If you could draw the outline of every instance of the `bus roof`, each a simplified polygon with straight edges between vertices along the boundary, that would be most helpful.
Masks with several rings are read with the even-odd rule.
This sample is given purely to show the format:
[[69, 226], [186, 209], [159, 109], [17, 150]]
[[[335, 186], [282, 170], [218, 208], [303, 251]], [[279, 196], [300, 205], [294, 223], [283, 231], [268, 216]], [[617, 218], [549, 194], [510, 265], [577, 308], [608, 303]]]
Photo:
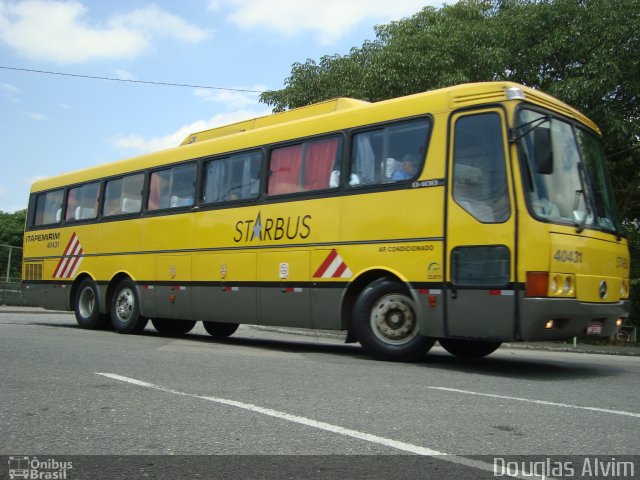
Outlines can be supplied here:
[[486, 104], [494, 104], [507, 100], [509, 90], [521, 90], [525, 101], [554, 110], [589, 127], [599, 135], [600, 131], [594, 122], [570, 106], [547, 94], [512, 82], [484, 82], [459, 85], [373, 103], [349, 98], [339, 98], [279, 113], [264, 116], [191, 134], [178, 146], [165, 150], [144, 154], [136, 157], [94, 166], [34, 182], [31, 192], [48, 190], [59, 187], [177, 162], [270, 143], [341, 129], [394, 118], [453, 110]]
[[288, 122], [295, 120], [308, 118], [319, 115], [352, 108], [370, 105], [370, 102], [348, 98], [337, 98], [334, 99], [298, 108], [283, 112], [277, 113], [206, 130], [189, 134], [180, 145], [185, 145], [228, 135]]

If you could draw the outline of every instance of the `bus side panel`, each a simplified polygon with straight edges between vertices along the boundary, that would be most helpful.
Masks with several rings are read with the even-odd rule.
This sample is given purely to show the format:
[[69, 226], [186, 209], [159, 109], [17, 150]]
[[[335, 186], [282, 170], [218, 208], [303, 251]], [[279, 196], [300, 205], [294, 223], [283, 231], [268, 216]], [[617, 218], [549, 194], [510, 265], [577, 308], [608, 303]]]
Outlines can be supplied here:
[[63, 311], [72, 309], [70, 297], [70, 286], [66, 284], [40, 283], [29, 283], [24, 286], [23, 293], [24, 300], [27, 305], [36, 305], [45, 309], [52, 310], [61, 310]]
[[344, 330], [347, 326], [342, 322], [340, 307], [344, 292], [344, 288], [340, 288], [324, 287], [325, 288], [314, 287], [311, 291], [311, 328], [317, 329]]
[[[444, 290], [441, 288], [421, 288], [416, 290], [412, 290], [413, 297], [417, 299], [418, 317], [418, 323], [420, 334], [424, 336], [438, 338], [446, 336], [444, 325]], [[433, 265], [434, 261], [429, 264]]]
[[[456, 316], [455, 321], [450, 322], [448, 333], [450, 337], [468, 337], [488, 339], [512, 340], [514, 336], [513, 326], [514, 310], [514, 290], [483, 290], [465, 290], [465, 303], [459, 302], [456, 307]], [[490, 300], [490, 308], [485, 307]]]
[[309, 270], [309, 251], [299, 250], [295, 251], [285, 250], [260, 253], [258, 260], [258, 278], [262, 286], [259, 291], [260, 313], [260, 324], [307, 328], [311, 328], [310, 289], [306, 283], [310, 275]]
[[181, 254], [179, 255], [157, 255], [156, 262], [155, 277], [158, 283], [155, 288], [155, 293], [158, 316], [164, 318], [187, 319], [192, 318], [192, 307], [191, 266], [191, 254]]
[[257, 323], [256, 274], [256, 253], [235, 253], [233, 254], [197, 254], [192, 257], [192, 265], [193, 277], [195, 281], [192, 294], [193, 304], [193, 319], [201, 321], [212, 321], [226, 323]]

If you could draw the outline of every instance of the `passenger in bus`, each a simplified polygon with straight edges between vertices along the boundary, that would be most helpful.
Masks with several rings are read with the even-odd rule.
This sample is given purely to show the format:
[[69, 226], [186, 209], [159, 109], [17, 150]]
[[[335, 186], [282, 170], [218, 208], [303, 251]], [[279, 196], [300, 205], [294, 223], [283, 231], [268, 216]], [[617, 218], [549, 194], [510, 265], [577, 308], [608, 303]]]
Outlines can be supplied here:
[[392, 173], [391, 178], [393, 180], [404, 180], [409, 179], [414, 177], [417, 171], [417, 167], [418, 161], [415, 155], [411, 154], [406, 154], [403, 158], [398, 168]]

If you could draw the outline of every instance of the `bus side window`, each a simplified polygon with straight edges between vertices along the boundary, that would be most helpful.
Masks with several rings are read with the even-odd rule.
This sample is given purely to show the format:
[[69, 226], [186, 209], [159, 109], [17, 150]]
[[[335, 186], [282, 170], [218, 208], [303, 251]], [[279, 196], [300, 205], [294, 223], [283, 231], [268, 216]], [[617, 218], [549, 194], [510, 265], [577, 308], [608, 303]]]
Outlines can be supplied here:
[[260, 180], [262, 165], [262, 155], [260, 151], [255, 151], [212, 160], [205, 164], [205, 170], [202, 195], [201, 199], [203, 203], [213, 203], [240, 200], [253, 199], [257, 197], [260, 191]]
[[33, 224], [35, 226], [45, 225], [59, 223], [61, 219], [63, 195], [63, 191], [61, 189], [37, 195], [36, 204], [36, 209]]
[[67, 204], [65, 218], [66, 221], [74, 221], [90, 219], [95, 219], [97, 216], [100, 185], [99, 182], [93, 182], [69, 190], [67, 198]]
[[108, 216], [124, 214], [137, 213], [141, 212], [142, 200], [142, 192], [144, 180], [144, 174], [140, 173], [113, 180], [106, 182], [105, 191], [105, 199], [103, 209], [103, 216]]
[[269, 169], [269, 174], [268, 191], [269, 195], [274, 195], [298, 192], [302, 190], [299, 184], [300, 171], [302, 162], [302, 144], [298, 144], [281, 148], [274, 149], [271, 153]]
[[337, 175], [332, 172], [339, 172], [339, 163], [338, 158], [340, 141], [339, 138], [329, 138], [307, 143], [305, 148], [303, 178], [303, 187], [305, 191], [318, 190], [330, 188], [335, 188], [330, 182], [332, 175]]
[[339, 164], [339, 158], [341, 141], [340, 137], [331, 137], [278, 148], [274, 149], [271, 153], [269, 169], [268, 194], [273, 195], [330, 189], [337, 187], [340, 173]]
[[149, 210], [154, 210], [190, 206], [194, 204], [195, 196], [195, 183], [197, 168], [196, 164], [187, 164], [153, 172], [151, 174], [150, 181], [149, 196], [147, 205]]
[[371, 185], [409, 180], [417, 178], [420, 173], [426, 153], [427, 142], [429, 137], [430, 123], [429, 119], [421, 119], [401, 122], [372, 130], [355, 134], [353, 138], [351, 160], [351, 176], [349, 182], [350, 186]]

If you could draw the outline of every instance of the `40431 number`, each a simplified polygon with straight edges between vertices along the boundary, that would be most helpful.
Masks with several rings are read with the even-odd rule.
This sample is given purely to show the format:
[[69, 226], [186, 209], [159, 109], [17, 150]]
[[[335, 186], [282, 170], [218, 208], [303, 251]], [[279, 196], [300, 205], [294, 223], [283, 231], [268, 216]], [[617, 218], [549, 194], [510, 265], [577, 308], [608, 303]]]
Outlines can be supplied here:
[[557, 262], [568, 263], [583, 263], [583, 252], [574, 250], [557, 250], [553, 257]]

